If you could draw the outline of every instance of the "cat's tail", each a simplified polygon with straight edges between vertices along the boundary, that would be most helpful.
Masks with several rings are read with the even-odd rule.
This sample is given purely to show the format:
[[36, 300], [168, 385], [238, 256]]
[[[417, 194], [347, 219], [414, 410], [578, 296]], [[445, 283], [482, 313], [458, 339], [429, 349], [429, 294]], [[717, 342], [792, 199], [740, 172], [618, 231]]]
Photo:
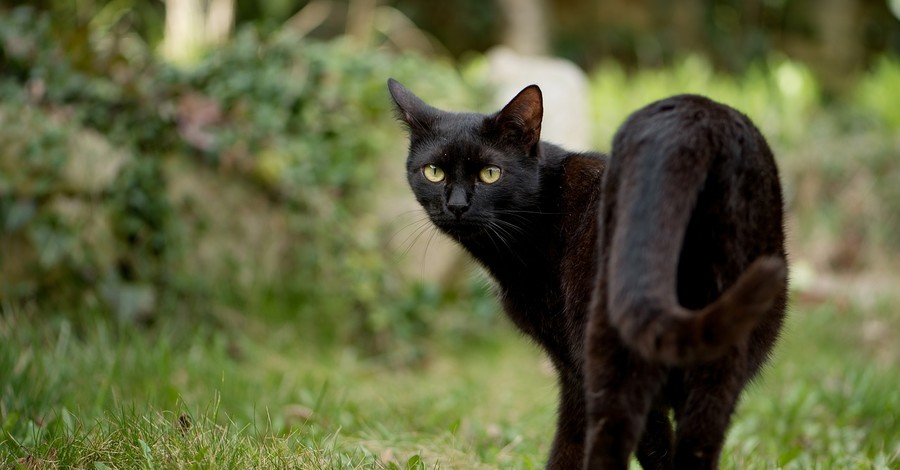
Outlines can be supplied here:
[[[786, 262], [777, 253], [749, 260], [742, 274], [711, 303], [697, 311], [680, 306], [677, 295], [679, 258], [689, 222], [713, 160], [722, 153], [705, 138], [702, 121], [695, 124], [700, 127], [689, 130], [656, 122], [650, 133], [640, 128], [620, 132], [614, 144], [611, 166], [618, 166], [616, 180], [610, 187], [608, 177], [604, 195], [612, 203], [604, 217], [613, 229], [606, 233], [608, 252], [606, 305], [608, 317], [626, 343], [648, 360], [673, 365], [683, 365], [716, 359], [747, 338], [784, 292], [787, 274]], [[707, 142], [698, 146], [697, 140]], [[666, 132], [667, 127], [676, 131]]]
[[781, 258], [767, 256], [758, 258], [717, 300], [700, 310], [695, 311], [686, 309], [674, 302], [667, 302], [662, 299], [639, 295], [624, 299], [618, 298], [611, 304], [611, 317], [618, 319], [616, 326], [627, 343], [646, 359], [671, 365], [684, 365], [716, 359], [740, 341], [746, 338], [773, 305], [782, 288], [786, 273], [785, 263]]

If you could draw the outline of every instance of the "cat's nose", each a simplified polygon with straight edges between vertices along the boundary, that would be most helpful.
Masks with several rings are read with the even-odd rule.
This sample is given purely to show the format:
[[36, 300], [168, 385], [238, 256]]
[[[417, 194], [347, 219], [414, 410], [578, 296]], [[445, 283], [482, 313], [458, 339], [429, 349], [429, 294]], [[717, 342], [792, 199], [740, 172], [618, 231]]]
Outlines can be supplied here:
[[457, 219], [461, 217], [467, 210], [469, 206], [467, 203], [455, 204], [450, 204], [448, 203], [447, 207], [449, 211], [455, 215]]
[[451, 190], [447, 203], [448, 210], [455, 215], [458, 220], [464, 214], [469, 206], [466, 193], [464, 189], [458, 186], [454, 186]]

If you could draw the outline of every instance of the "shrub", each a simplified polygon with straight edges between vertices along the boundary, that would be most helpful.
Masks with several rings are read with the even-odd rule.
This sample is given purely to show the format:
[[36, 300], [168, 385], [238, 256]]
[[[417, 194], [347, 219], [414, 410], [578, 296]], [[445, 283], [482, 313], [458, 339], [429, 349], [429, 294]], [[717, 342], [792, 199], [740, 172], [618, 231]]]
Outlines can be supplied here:
[[900, 81], [900, 59], [885, 57], [878, 61], [871, 71], [863, 77], [856, 90], [855, 101], [863, 112], [869, 113], [877, 117], [887, 128], [897, 132], [900, 128], [900, 110], [895, 104], [900, 102], [900, 91], [897, 86]]
[[[245, 308], [258, 308], [251, 292], [266, 292], [296, 304], [280, 307], [317, 323], [314, 332], [342, 337], [362, 333], [364, 338], [428, 335], [422, 317], [441, 300], [404, 279], [387, 248], [388, 229], [382, 214], [375, 213], [374, 193], [383, 189], [385, 156], [391, 156], [390, 172], [402, 169], [401, 131], [392, 118], [385, 82], [390, 75], [445, 97], [463, 107], [473, 107], [478, 94], [446, 64], [356, 48], [340, 40], [320, 44], [283, 31], [264, 38], [249, 28], [191, 68], [179, 69], [161, 63], [134, 41], [109, 41], [86, 34], [59, 41], [64, 21], [21, 8], [0, 20], [3, 77], [0, 81], [0, 218], [4, 299], [77, 309], [87, 306], [128, 318], [151, 318], [159, 313], [209, 309], [209, 295]], [[82, 168], [95, 162], [96, 173], [107, 176], [88, 187], [72, 186], [67, 168]], [[277, 246], [272, 267], [257, 269], [270, 247]], [[92, 141], [96, 148], [83, 147], [83, 141]], [[426, 301], [409, 305], [412, 296]]]
[[740, 110], [754, 120], [768, 138], [779, 142], [794, 143], [805, 137], [806, 124], [820, 106], [819, 87], [811, 72], [799, 63], [774, 59], [751, 68], [741, 77], [734, 77], [715, 72], [710, 63], [697, 56], [689, 56], [677, 63], [672, 69], [648, 70], [630, 74], [615, 63], [609, 63], [599, 68], [591, 74], [592, 103], [597, 129], [595, 140], [598, 148], [609, 148], [614, 132], [630, 113], [652, 102], [675, 94], [692, 93], [704, 95]]
[[631, 112], [655, 100], [678, 93], [698, 93], [727, 104], [745, 113], [755, 122], [772, 146], [779, 164], [788, 211], [792, 259], [826, 269], [853, 270], [889, 264], [898, 257], [900, 221], [897, 189], [900, 185], [900, 170], [896, 157], [900, 143], [895, 137], [899, 114], [890, 97], [896, 95], [898, 67], [895, 62], [886, 59], [860, 82], [854, 99], [851, 103], [825, 102], [817, 82], [807, 68], [795, 62], [778, 58], [751, 68], [746, 74], [736, 77], [714, 72], [708, 63], [698, 57], [688, 57], [671, 69], [641, 71], [629, 74], [615, 64], [605, 64], [591, 75], [591, 87], [597, 148], [608, 149], [614, 132]]

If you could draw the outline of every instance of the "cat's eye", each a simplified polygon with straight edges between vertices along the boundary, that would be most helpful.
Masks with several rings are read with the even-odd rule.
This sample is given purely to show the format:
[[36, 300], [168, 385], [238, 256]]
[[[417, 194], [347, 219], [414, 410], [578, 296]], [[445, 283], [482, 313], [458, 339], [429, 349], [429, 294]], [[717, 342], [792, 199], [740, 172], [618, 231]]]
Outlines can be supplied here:
[[429, 164], [424, 166], [422, 170], [424, 175], [426, 179], [434, 183], [437, 183], [443, 181], [445, 177], [445, 173], [441, 168], [433, 164]]
[[501, 173], [501, 169], [496, 166], [490, 165], [485, 167], [480, 171], [479, 175], [479, 179], [483, 182], [489, 184], [493, 183], [499, 180]]

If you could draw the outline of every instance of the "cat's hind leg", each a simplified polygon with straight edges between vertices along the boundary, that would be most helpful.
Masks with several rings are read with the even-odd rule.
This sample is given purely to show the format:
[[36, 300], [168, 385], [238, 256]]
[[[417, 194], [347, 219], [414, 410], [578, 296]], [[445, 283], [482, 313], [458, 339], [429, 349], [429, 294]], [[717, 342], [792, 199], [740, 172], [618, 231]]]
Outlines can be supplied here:
[[746, 364], [742, 353], [737, 351], [721, 359], [710, 363], [692, 367], [685, 372], [684, 383], [686, 395], [683, 403], [676, 405], [675, 410], [676, 426], [674, 459], [676, 468], [695, 469], [700, 470], [718, 468], [719, 459], [731, 418], [741, 392], [746, 382]]
[[673, 430], [668, 414], [668, 407], [656, 405], [652, 408], [647, 416], [643, 431], [636, 452], [636, 457], [644, 470], [669, 470], [673, 468]]
[[624, 470], [628, 468], [630, 456], [636, 451], [655, 397], [666, 378], [666, 369], [662, 366], [650, 363], [625, 347], [596, 347], [600, 345], [610, 345], [609, 341], [618, 342], [617, 333], [610, 328], [604, 328], [607, 338], [589, 340], [588, 344], [595, 346], [589, 354], [586, 368], [588, 421], [586, 441], [585, 469]]

